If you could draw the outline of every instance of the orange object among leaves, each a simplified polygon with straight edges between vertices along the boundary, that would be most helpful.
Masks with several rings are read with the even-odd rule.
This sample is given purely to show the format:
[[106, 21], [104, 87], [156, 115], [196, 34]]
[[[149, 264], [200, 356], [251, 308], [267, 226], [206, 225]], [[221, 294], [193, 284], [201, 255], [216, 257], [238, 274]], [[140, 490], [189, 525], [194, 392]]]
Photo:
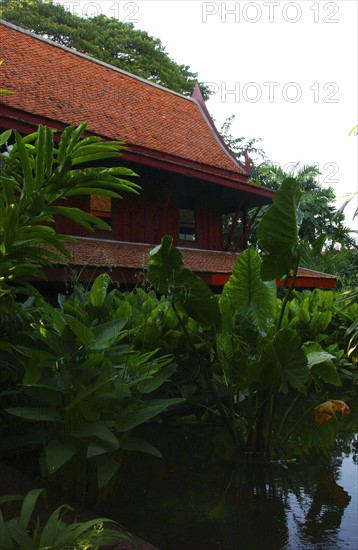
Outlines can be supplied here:
[[314, 412], [315, 416], [315, 420], [318, 425], [323, 425], [330, 421], [334, 416], [335, 418], [337, 411], [343, 415], [347, 415], [351, 413], [350, 409], [346, 403], [342, 401], [338, 400], [329, 400], [314, 408]]

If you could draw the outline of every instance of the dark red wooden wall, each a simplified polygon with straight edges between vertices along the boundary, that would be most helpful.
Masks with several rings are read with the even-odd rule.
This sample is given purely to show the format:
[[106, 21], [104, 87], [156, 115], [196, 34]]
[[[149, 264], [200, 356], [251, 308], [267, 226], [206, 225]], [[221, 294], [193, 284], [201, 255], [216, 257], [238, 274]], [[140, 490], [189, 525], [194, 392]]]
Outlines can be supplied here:
[[[56, 228], [59, 232], [72, 235], [102, 238], [128, 242], [158, 244], [165, 233], [172, 235], [175, 245], [193, 247], [206, 250], [222, 250], [222, 214], [220, 204], [220, 198], [214, 186], [186, 178], [173, 177], [169, 174], [156, 175], [151, 172], [146, 174], [139, 180], [142, 188], [139, 195], [124, 192], [122, 200], [112, 198], [112, 231], [97, 230], [95, 233], [91, 233], [72, 222], [59, 217]], [[196, 240], [192, 242], [179, 240], [179, 208], [189, 208], [195, 210], [196, 232]], [[66, 206], [72, 204], [89, 212], [89, 197], [80, 197], [66, 202]]]

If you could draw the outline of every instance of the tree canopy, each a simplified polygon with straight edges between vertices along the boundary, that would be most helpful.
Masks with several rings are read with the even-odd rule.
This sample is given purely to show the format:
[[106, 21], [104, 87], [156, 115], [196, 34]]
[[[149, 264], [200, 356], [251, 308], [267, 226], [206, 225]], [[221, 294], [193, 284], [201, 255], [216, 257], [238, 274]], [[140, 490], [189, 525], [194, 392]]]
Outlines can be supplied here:
[[[312, 244], [324, 234], [327, 240], [333, 247], [336, 242], [345, 245], [354, 245], [353, 241], [349, 235], [349, 228], [344, 225], [344, 213], [338, 210], [334, 205], [336, 197], [333, 187], [322, 187], [317, 180], [320, 174], [319, 169], [315, 166], [309, 165], [301, 167], [297, 166], [293, 173], [299, 182], [302, 193], [302, 197], [300, 206], [301, 216], [299, 234], [300, 238]], [[289, 175], [282, 168], [268, 164], [259, 167], [256, 182], [272, 189], [277, 190], [284, 179]]]
[[[91, 18], [82, 18], [69, 12], [61, 5], [55, 4], [48, 0], [2, 0], [2, 18], [7, 21], [29, 30], [65, 46], [69, 47], [126, 71], [185, 95], [191, 95], [197, 80], [197, 73], [191, 72], [189, 65], [180, 65], [170, 58], [160, 40], [151, 36], [145, 31], [135, 29], [132, 23], [118, 21], [113, 17], [108, 17], [102, 14]], [[204, 99], [208, 99], [211, 90], [206, 86], [201, 84], [201, 89]]]
[[258, 145], [262, 138], [245, 138], [244, 136], [238, 137], [234, 137], [231, 132], [231, 127], [232, 123], [235, 119], [235, 115], [231, 115], [225, 119], [220, 128], [220, 133], [226, 144], [238, 159], [244, 156], [246, 150], [248, 154], [251, 162], [252, 171], [253, 169], [254, 173], [257, 169], [259, 164], [263, 162], [268, 162], [268, 158], [264, 150]]

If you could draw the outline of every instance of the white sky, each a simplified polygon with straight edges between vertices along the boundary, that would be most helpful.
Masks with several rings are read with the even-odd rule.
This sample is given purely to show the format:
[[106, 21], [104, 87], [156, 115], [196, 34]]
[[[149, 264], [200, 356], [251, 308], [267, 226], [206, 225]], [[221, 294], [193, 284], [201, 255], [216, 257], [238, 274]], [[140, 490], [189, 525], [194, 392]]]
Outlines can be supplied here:
[[[53, 0], [81, 16], [103, 13], [134, 24], [138, 28], [161, 40], [169, 56], [178, 63], [188, 65], [192, 72], [197, 72], [200, 81], [211, 85], [216, 92], [207, 103], [209, 111], [214, 118], [218, 128], [229, 115], [236, 115], [230, 131], [235, 138], [240, 136], [262, 138], [261, 144], [271, 161], [284, 165], [288, 163], [317, 164], [322, 174], [319, 181], [324, 187], [333, 186], [338, 199], [337, 206], [343, 202], [343, 194], [358, 190], [358, 137], [348, 134], [352, 127], [358, 123], [358, 0], [299, 0], [295, 2], [274, 0], [239, 1], [163, 0], [60, 0]], [[352, 219], [357, 200], [346, 209], [346, 224], [357, 230], [357, 219]]]

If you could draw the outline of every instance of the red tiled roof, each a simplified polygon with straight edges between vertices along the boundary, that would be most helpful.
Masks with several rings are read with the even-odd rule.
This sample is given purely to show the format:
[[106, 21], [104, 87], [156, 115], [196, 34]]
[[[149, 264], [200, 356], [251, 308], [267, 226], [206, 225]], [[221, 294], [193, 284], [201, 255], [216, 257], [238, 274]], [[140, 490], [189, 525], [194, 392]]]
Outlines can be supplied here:
[[[72, 258], [71, 265], [104, 267], [109, 266], [113, 268], [119, 267], [133, 269], [142, 269], [146, 267], [148, 253], [156, 245], [100, 240], [80, 237], [76, 237], [76, 242], [66, 243], [66, 248], [71, 252]], [[179, 247], [180, 252], [183, 254], [183, 259], [186, 267], [196, 272], [217, 273], [230, 273], [237, 255], [228, 252], [206, 251], [195, 249]]]
[[125, 141], [129, 146], [140, 147], [230, 172], [233, 177], [242, 177], [245, 171], [241, 164], [225, 149], [198, 101], [165, 89], [99, 61], [54, 43], [3, 21], [0, 26], [1, 40], [1, 58], [4, 62], [1, 68], [2, 87], [15, 91], [14, 95], [0, 97], [7, 108], [16, 109], [53, 121], [76, 125], [83, 121], [87, 122], [90, 131], [103, 137]]
[[[146, 269], [148, 253], [156, 245], [111, 241], [77, 237], [75, 242], [65, 244], [72, 256], [71, 266], [109, 267], [113, 269], [118, 268], [132, 269], [136, 271]], [[205, 273], [211, 275], [211, 283], [221, 285], [225, 283], [231, 273], [238, 254], [228, 252], [210, 251], [178, 247], [183, 256], [183, 260], [186, 267], [200, 275]], [[315, 287], [323, 286], [334, 288], [336, 279], [334, 276], [304, 268], [299, 268], [296, 286]], [[288, 285], [282, 285], [278, 280], [278, 286], [284, 286]]]

